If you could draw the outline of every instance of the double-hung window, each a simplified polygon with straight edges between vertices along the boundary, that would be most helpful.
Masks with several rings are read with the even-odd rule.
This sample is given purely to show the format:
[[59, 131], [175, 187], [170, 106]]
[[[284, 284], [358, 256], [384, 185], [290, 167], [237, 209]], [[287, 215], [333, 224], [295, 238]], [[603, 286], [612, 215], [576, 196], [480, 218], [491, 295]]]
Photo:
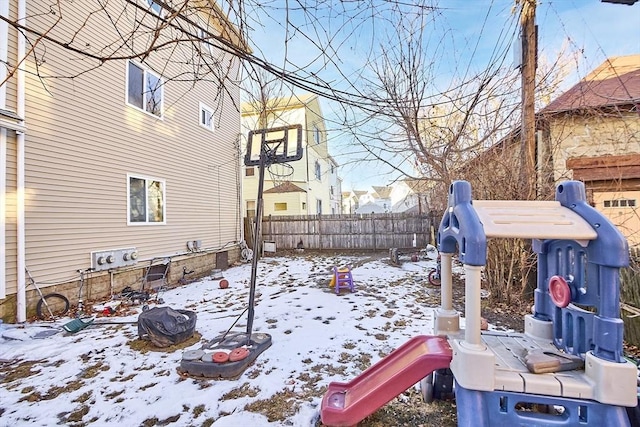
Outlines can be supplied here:
[[162, 81], [160, 77], [136, 64], [129, 62], [127, 76], [127, 102], [131, 105], [155, 116], [162, 117], [163, 93]]
[[128, 224], [165, 224], [165, 184], [163, 180], [128, 175]]
[[210, 37], [208, 33], [208, 32], [201, 28], [199, 30], [199, 37], [201, 45], [201, 52], [209, 55], [212, 56], [215, 54], [214, 46], [210, 41]]
[[315, 164], [315, 176], [317, 180], [322, 180], [321, 166], [319, 161], [316, 161]]
[[213, 116], [214, 118], [213, 110], [205, 104], [200, 103], [200, 125], [205, 128], [211, 131], [214, 131], [214, 121]]

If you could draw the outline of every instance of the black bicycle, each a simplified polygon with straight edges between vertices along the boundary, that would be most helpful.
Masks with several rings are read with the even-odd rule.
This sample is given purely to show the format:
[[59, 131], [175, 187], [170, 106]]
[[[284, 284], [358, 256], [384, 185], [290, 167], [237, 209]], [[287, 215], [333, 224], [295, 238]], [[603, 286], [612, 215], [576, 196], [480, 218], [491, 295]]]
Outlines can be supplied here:
[[25, 268], [26, 273], [30, 283], [27, 284], [27, 288], [30, 285], [34, 287], [40, 298], [36, 306], [36, 313], [39, 319], [44, 320], [55, 320], [60, 317], [65, 315], [69, 311], [70, 305], [69, 300], [64, 295], [57, 293], [53, 293], [43, 294], [37, 283], [27, 268]]

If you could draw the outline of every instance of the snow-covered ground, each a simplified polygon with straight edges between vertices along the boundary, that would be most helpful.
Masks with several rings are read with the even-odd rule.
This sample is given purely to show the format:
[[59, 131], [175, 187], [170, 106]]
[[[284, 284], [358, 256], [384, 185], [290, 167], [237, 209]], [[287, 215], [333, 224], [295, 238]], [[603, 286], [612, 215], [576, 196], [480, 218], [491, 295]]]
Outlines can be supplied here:
[[[312, 426], [317, 422], [324, 388], [332, 381], [348, 381], [415, 335], [432, 333], [433, 311], [439, 301], [439, 290], [427, 286], [427, 274], [435, 265], [435, 252], [430, 258], [404, 262], [401, 267], [392, 266], [384, 256], [324, 256], [305, 254], [264, 258], [258, 264], [255, 317], [253, 331], [271, 334], [273, 344], [236, 380], [206, 380], [181, 377], [177, 371], [184, 351], [200, 349], [202, 341], [174, 352], [156, 351], [142, 352], [129, 344], [138, 340], [137, 315], [108, 319], [131, 323], [120, 325], [95, 325], [73, 334], [65, 334], [60, 327], [70, 319], [62, 319], [56, 324], [4, 325], [4, 337], [0, 339], [0, 426], [108, 425], [239, 426]], [[251, 266], [244, 264], [224, 270], [224, 276], [230, 283], [229, 289], [222, 289], [210, 278], [164, 292], [165, 305], [176, 309], [185, 309], [197, 312], [196, 330], [205, 342], [227, 331], [247, 306]], [[351, 265], [357, 289], [355, 293], [344, 292], [339, 296], [328, 286], [332, 266]], [[44, 339], [34, 339], [35, 334], [53, 327], [61, 331]], [[246, 327], [246, 313], [231, 331], [243, 332]]]

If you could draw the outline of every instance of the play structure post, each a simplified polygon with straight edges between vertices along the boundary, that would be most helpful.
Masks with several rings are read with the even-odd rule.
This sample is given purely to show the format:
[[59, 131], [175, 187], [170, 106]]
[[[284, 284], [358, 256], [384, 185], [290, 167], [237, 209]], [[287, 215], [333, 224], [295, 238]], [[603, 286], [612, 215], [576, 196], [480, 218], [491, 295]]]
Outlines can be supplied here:
[[452, 311], [453, 307], [452, 282], [452, 254], [448, 253], [440, 253], [441, 261], [441, 271], [440, 275], [441, 279], [441, 308], [445, 311]]
[[441, 304], [435, 313], [435, 335], [443, 335], [454, 334], [460, 331], [459, 324], [459, 313], [453, 309], [452, 274], [452, 261], [453, 253], [440, 252], [441, 264]]
[[480, 300], [482, 266], [465, 265], [465, 343], [478, 348], [483, 348], [481, 337], [481, 298]]

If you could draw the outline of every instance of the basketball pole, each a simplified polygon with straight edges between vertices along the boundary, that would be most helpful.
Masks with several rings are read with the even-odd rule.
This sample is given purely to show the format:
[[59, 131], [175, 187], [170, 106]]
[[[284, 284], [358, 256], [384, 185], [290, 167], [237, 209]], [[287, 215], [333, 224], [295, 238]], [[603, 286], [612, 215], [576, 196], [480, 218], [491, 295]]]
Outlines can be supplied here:
[[257, 201], [256, 219], [254, 231], [253, 253], [250, 286], [248, 314], [247, 327], [247, 339], [250, 340], [254, 317], [255, 294], [257, 270], [257, 265], [260, 254], [261, 229], [263, 210], [263, 194], [265, 171], [266, 157], [266, 152], [264, 140], [264, 134], [261, 142], [259, 166], [259, 177]]

